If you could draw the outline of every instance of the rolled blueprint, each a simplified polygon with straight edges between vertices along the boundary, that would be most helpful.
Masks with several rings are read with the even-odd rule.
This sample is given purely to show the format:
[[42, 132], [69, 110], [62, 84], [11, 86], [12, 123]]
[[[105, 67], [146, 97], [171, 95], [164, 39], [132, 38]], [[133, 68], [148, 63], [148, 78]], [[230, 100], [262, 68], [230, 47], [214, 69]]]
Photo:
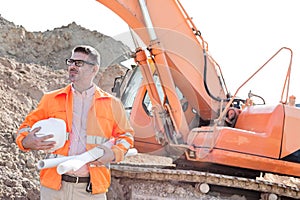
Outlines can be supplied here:
[[76, 171], [87, 163], [95, 160], [103, 156], [104, 152], [104, 150], [100, 148], [96, 147], [82, 154], [78, 155], [71, 159], [69, 159], [61, 163], [57, 166], [57, 170], [58, 174], [63, 174], [70, 171]]
[[137, 155], [138, 151], [136, 150], [138, 149], [133, 148], [129, 149], [125, 155], [125, 157], [130, 156], [132, 156]]
[[[64, 156], [56, 158], [45, 159], [38, 162], [37, 164], [37, 168], [40, 170], [42, 169], [55, 167], [62, 163], [72, 159], [77, 160], [79, 159], [84, 161], [87, 159], [91, 159], [91, 157], [93, 157], [98, 156], [98, 155], [100, 151], [95, 150], [96, 146], [95, 148], [88, 151], [82, 154], [73, 156]], [[105, 146], [110, 148], [112, 147], [114, 143], [114, 139], [111, 139], [109, 140], [103, 144]], [[100, 157], [103, 155], [103, 150], [101, 149], [102, 154]], [[96, 159], [98, 158], [94, 158], [94, 160]], [[81, 162], [80, 160], [79, 162]], [[90, 155], [87, 155], [88, 154]], [[95, 155], [92, 155], [93, 154]]]
[[[84, 153], [67, 160], [61, 163], [57, 166], [57, 170], [58, 174], [62, 174], [66, 173], [70, 171], [75, 171], [79, 169], [87, 163], [95, 160], [103, 156], [104, 152], [104, 150], [100, 148], [96, 147]], [[130, 156], [135, 155], [137, 154], [137, 150], [135, 149], [129, 149], [125, 156]]]
[[[37, 167], [39, 170], [47, 168], [57, 167], [57, 173], [62, 174], [72, 170], [76, 171], [77, 170], [87, 163], [95, 160], [99, 158], [104, 155], [104, 150], [98, 147], [94, 147], [94, 148], [86, 152], [79, 155], [71, 156], [65, 156], [56, 158], [52, 158], [41, 160], [37, 163]], [[129, 149], [125, 156], [129, 156], [136, 155], [138, 151], [134, 148], [130, 149]], [[113, 145], [113, 140], [109, 140], [103, 144], [107, 147], [111, 148]]]
[[63, 156], [65, 157], [51, 158], [38, 161], [37, 166], [37, 167], [40, 171], [42, 169], [55, 167], [61, 163], [71, 159], [73, 159], [77, 156]]
[[[68, 163], [65, 163], [62, 167], [66, 167], [65, 166], [65, 164], [69, 165], [73, 166], [74, 165], [80, 164], [81, 165], [83, 161], [79, 161], [77, 160], [83, 158], [84, 160], [86, 159], [82, 157], [90, 158], [89, 156], [83, 155], [89, 153], [87, 152], [84, 153], [80, 155], [74, 156], [67, 156], [55, 158], [52, 158], [41, 160], [37, 163], [37, 167], [40, 171], [42, 169], [55, 167], [64, 162], [69, 161]], [[129, 149], [125, 156], [132, 156], [137, 154], [138, 153], [136, 149], [134, 148], [130, 149]], [[73, 160], [75, 161], [70, 161], [69, 160]], [[64, 168], [62, 169], [63, 171], [64, 169]]]
[[[94, 160], [99, 158], [99, 157], [103, 156], [104, 150], [100, 148], [96, 147], [82, 154], [74, 156], [67, 156], [55, 158], [53, 158], [41, 160], [37, 163], [37, 167], [39, 170], [47, 168], [51, 168], [59, 165], [62, 163], [68, 162], [66, 163], [68, 164], [73, 162], [72, 167], [75, 163], [77, 167], [78, 166], [82, 163], [84, 162], [86, 163]], [[65, 165], [63, 165], [61, 170], [63, 170]], [[70, 160], [75, 160], [71, 162]], [[80, 168], [79, 166], [78, 170]]]

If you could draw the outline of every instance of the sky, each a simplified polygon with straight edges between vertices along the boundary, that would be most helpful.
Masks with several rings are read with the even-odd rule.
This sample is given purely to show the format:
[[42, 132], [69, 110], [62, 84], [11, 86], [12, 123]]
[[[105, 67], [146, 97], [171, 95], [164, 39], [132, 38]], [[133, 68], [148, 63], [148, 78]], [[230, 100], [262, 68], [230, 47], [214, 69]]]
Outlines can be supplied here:
[[[287, 47], [292, 49], [293, 53], [293, 59], [291, 83], [289, 95], [296, 95], [296, 102], [300, 102], [299, 75], [300, 77], [300, 34], [299, 23], [300, 15], [297, 0], [253, 0], [249, 1], [241, 0], [212, 0], [208, 1], [200, 0], [181, 0], [183, 5], [208, 44], [209, 52], [221, 67], [225, 81], [230, 92], [234, 94], [237, 88], [255, 71], [261, 66], [282, 47]], [[28, 31], [44, 31], [67, 25], [73, 22], [90, 30], [94, 30], [117, 39], [125, 32], [128, 32], [128, 26], [114, 13], [99, 3], [93, 0], [10, 0], [0, 0], [0, 12], [1, 16], [17, 25], [21, 25]], [[279, 102], [287, 68], [289, 64], [289, 51], [282, 51], [275, 59], [262, 70], [262, 73], [250, 82], [246, 86], [238, 95], [245, 99], [250, 90], [254, 93], [264, 97], [270, 101]]]

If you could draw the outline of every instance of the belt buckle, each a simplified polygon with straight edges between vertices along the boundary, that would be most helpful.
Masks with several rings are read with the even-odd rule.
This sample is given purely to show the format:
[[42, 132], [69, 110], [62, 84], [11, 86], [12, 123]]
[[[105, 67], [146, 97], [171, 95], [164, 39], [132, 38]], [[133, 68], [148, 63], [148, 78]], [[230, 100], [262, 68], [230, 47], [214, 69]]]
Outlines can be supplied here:
[[76, 183], [75, 181], [76, 185], [79, 181], [79, 178], [80, 177], [76, 176]]

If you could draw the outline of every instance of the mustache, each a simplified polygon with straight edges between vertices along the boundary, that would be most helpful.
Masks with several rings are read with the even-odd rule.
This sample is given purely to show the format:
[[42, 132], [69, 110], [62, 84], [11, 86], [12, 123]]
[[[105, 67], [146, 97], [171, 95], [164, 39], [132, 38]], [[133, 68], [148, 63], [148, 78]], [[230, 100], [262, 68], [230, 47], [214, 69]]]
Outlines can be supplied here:
[[78, 72], [78, 70], [74, 68], [72, 68], [68, 71], [71, 72]]

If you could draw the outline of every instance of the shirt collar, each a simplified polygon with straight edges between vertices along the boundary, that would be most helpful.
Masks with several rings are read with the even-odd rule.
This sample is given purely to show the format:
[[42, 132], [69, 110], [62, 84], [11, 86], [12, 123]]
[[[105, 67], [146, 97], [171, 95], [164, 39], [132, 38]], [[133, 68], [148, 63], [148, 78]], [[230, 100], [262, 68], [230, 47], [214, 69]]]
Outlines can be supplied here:
[[94, 95], [96, 87], [94, 83], [91, 87], [84, 91], [80, 93], [81, 92], [76, 91], [75, 87], [74, 89], [74, 85], [75, 84], [71, 83], [71, 89], [74, 95], [75, 94], [84, 94], [86, 96], [90, 96]]

